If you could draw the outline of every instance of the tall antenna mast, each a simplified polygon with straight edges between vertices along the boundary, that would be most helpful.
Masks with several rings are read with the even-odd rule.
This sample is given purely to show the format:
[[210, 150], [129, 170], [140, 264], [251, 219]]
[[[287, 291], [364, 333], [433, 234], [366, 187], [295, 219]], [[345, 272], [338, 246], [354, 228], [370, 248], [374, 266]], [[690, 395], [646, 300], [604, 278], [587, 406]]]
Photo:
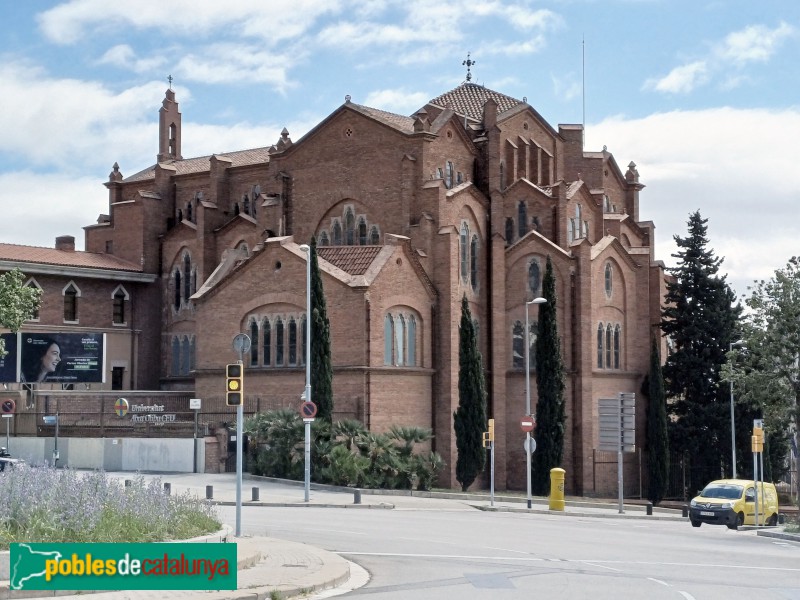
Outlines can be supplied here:
[[585, 38], [582, 38], [582, 123], [585, 133], [586, 117], [586, 109], [585, 86]]

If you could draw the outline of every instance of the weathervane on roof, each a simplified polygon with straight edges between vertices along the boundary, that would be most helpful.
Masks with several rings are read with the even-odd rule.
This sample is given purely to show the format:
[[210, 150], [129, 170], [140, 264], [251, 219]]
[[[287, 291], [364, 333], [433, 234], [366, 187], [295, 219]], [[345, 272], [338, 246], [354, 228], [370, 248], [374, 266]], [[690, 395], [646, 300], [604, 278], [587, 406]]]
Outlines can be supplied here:
[[168, 77], [169, 87], [170, 91], [172, 89], [171, 86], [173, 79], [173, 78], [170, 73], [170, 75]]
[[468, 52], [468, 56], [466, 60], [462, 62], [462, 66], [463, 65], [467, 66], [467, 69], [466, 82], [470, 82], [472, 78], [470, 68], [477, 62], [470, 59], [470, 52]]

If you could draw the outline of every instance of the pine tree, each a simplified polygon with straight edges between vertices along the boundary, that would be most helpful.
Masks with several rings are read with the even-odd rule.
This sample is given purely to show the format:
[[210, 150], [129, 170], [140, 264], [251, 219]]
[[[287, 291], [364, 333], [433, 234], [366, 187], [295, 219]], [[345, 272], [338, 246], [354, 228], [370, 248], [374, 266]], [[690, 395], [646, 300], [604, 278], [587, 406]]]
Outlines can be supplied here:
[[311, 343], [310, 347], [311, 355], [311, 381], [312, 399], [318, 408], [317, 417], [331, 422], [333, 413], [333, 401], [332, 382], [333, 374], [331, 360], [330, 325], [327, 315], [326, 303], [318, 264], [316, 239], [312, 236], [310, 253], [311, 267]]
[[462, 486], [462, 491], [466, 491], [483, 469], [486, 461], [486, 453], [482, 443], [482, 435], [487, 428], [486, 394], [481, 356], [478, 350], [476, 332], [467, 300], [465, 295], [462, 300], [462, 311], [459, 329], [459, 407], [454, 413], [454, 425], [457, 449], [456, 478]]
[[665, 391], [657, 338], [653, 337], [651, 348], [650, 367], [648, 378], [648, 408], [647, 431], [648, 467], [648, 498], [655, 506], [663, 499], [668, 487], [669, 479], [669, 445], [667, 429], [666, 404]]
[[532, 458], [532, 469], [531, 482], [533, 494], [545, 495], [549, 494], [550, 479], [550, 469], [561, 466], [566, 426], [566, 421], [564, 397], [564, 368], [562, 360], [560, 339], [558, 335], [555, 279], [551, 259], [548, 254], [542, 285], [543, 295], [547, 302], [539, 305], [538, 332], [535, 344], [536, 362], [536, 376], [538, 396], [536, 407], [536, 440], [537, 446]]
[[720, 368], [726, 361], [730, 343], [738, 339], [737, 324], [742, 307], [735, 304], [735, 296], [724, 278], [717, 275], [722, 259], [715, 257], [713, 250], [707, 249], [707, 219], [702, 219], [698, 211], [690, 215], [688, 223], [689, 237], [673, 236], [679, 249], [673, 256], [679, 264], [668, 271], [676, 278], [667, 284], [666, 306], [662, 315], [662, 330], [675, 346], [663, 368], [667, 394], [670, 399], [670, 446], [690, 461], [690, 495], [702, 488], [708, 481], [719, 477], [723, 470], [730, 471], [730, 423], [728, 386], [721, 385]]

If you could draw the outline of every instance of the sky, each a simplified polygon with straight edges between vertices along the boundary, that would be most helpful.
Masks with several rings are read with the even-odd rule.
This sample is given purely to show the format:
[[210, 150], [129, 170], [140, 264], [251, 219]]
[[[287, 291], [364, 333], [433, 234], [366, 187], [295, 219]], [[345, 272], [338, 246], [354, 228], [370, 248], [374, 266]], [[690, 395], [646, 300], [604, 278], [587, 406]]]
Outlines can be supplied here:
[[754, 280], [769, 278], [799, 252], [800, 177], [793, 177], [800, 126], [800, 2], [782, 0], [231, 0], [73, 0], [0, 3], [0, 242], [53, 247], [56, 235], [74, 235], [79, 249], [83, 249], [83, 229], [109, 210], [105, 183], [116, 161], [125, 177], [153, 164], [158, 150], [158, 113], [170, 75], [182, 114], [182, 151], [184, 158], [273, 145], [285, 126], [294, 142], [341, 105], [349, 94], [356, 103], [410, 116], [427, 101], [465, 82], [467, 56], [473, 61], [472, 81], [529, 103], [552, 125], [585, 122], [585, 151], [599, 151], [606, 145], [623, 171], [633, 160], [641, 176], [640, 218], [656, 223], [656, 257], [674, 267], [675, 235], [686, 237], [688, 216], [697, 209], [708, 222], [709, 247], [724, 260], [720, 269], [740, 296]]

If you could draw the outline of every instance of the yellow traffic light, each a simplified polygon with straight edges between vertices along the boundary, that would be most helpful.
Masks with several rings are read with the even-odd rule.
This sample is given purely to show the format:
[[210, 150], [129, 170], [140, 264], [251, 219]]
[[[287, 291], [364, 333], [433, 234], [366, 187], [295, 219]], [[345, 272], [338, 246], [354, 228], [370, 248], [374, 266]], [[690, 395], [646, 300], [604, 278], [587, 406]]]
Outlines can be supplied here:
[[493, 418], [488, 420], [488, 437], [490, 441], [495, 441], [495, 421]]
[[483, 435], [483, 441], [482, 443], [483, 447], [487, 448], [491, 447], [490, 433], [488, 432], [483, 432], [482, 437]]
[[226, 403], [230, 406], [238, 406], [242, 404], [243, 400], [243, 367], [241, 363], [234, 363], [226, 365]]

